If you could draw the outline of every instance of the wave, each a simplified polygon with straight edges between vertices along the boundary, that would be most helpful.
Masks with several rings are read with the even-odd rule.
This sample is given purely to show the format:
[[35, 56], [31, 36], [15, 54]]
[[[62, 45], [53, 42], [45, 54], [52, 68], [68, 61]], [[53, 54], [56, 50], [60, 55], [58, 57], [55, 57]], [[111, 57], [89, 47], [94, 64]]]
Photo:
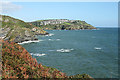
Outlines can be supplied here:
[[55, 51], [60, 52], [70, 52], [75, 49], [59, 49]]
[[99, 47], [94, 47], [94, 49], [99, 50], [103, 49]]
[[31, 55], [36, 56], [43, 56], [47, 54], [43, 54], [35, 53], [30, 53]]
[[94, 30], [101, 30], [98, 28], [96, 29], [91, 29]]
[[53, 36], [55, 34], [50, 33], [52, 34], [50, 34], [44, 36]]
[[44, 41], [42, 40], [38, 40], [30, 41], [32, 40], [28, 41], [25, 41], [21, 43], [17, 43], [20, 44], [24, 44], [37, 42]]
[[69, 50], [73, 50], [75, 49], [71, 49]]
[[0, 37], [0, 39], [4, 39], [6, 37], [4, 36], [2, 37]]
[[56, 39], [58, 41], [61, 39]]
[[47, 40], [51, 40], [53, 39], [49, 39]]
[[50, 41], [60, 41], [60, 39], [47, 39]]

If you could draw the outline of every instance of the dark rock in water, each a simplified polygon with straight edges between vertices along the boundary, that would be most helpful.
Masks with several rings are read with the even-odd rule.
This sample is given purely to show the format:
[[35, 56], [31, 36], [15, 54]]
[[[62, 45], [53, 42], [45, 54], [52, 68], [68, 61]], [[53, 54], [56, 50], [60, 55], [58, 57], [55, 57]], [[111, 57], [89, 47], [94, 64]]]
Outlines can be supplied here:
[[37, 38], [33, 40], [39, 40]]

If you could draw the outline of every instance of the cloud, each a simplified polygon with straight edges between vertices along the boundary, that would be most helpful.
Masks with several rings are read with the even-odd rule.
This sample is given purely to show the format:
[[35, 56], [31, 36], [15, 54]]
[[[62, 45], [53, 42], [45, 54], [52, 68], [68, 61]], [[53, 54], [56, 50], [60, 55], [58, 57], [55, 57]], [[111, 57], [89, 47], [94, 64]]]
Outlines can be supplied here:
[[22, 6], [11, 3], [13, 2], [4, 1], [0, 1], [0, 12], [3, 13], [8, 13], [16, 11], [21, 9], [22, 7]]

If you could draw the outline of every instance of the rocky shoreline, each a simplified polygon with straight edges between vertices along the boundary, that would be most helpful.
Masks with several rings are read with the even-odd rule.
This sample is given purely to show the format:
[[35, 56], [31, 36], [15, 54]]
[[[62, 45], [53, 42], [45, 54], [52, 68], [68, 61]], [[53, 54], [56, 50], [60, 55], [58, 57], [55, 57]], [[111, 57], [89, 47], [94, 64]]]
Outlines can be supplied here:
[[[27, 50], [20, 45], [19, 44], [32, 42], [36, 42], [40, 41], [36, 38], [36, 35], [46, 35], [50, 36], [54, 34], [52, 34], [50, 35], [49, 33], [43, 30], [43, 28], [37, 27], [28, 23], [25, 22], [18, 19], [13, 18], [8, 16], [0, 15], [0, 20], [2, 23], [2, 28], [0, 28], [0, 39], [3, 39], [1, 40], [0, 40], [2, 47], [2, 59], [3, 61], [0, 65], [2, 65], [2, 78], [0, 74], [0, 78], [6, 79], [7, 78], [40, 78], [59, 78], [82, 78], [79, 80], [94, 80], [94, 79], [90, 77], [90, 76], [86, 74], [82, 74], [70, 76], [68, 76], [64, 73], [54, 68], [48, 67], [41, 64], [38, 64], [37, 60], [33, 58], [32, 57]], [[8, 73], [9, 71], [9, 75]]]
[[39, 35], [48, 35], [49, 33], [43, 30], [85, 30], [96, 29], [96, 28], [89, 24], [84, 21], [76, 20], [60, 19], [45, 20], [41, 20], [27, 23], [21, 20], [13, 18], [13, 17], [2, 15], [0, 15], [0, 20], [2, 23], [2, 28], [0, 28], [0, 38], [4, 39], [5, 40], [10, 40], [8, 41], [13, 42], [20, 43], [26, 41], [30, 41], [39, 40], [34, 36]]
[[[21, 43], [27, 41], [34, 41], [39, 40], [34, 36], [39, 35], [46, 35], [50, 34], [46, 32], [45, 34], [38, 33], [34, 34], [26, 33], [22, 35], [15, 36], [13, 41], [11, 42]], [[11, 40], [11, 36], [12, 36], [9, 32], [13, 33], [10, 31], [4, 32], [4, 30], [0, 31], [1, 32], [2, 32], [0, 36], [1, 39], [5, 40], [9, 40], [10, 41]]]
[[7, 40], [11, 42], [19, 43], [27, 41], [31, 41], [38, 40], [36, 37], [36, 35], [46, 35], [50, 34], [48, 33], [42, 29], [33, 25], [29, 25], [31, 24], [25, 22], [18, 19], [13, 18], [9, 16], [0, 15], [0, 20], [2, 23], [2, 27], [0, 29], [0, 38], [4, 39], [2, 40]]

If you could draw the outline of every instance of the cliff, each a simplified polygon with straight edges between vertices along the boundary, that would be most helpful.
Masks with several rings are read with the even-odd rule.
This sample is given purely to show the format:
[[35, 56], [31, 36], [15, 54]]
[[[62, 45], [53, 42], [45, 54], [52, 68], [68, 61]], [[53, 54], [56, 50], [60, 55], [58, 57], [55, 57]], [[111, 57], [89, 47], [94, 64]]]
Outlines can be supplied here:
[[89, 24], [84, 21], [79, 20], [75, 20], [61, 19], [51, 19], [49, 20], [40, 20], [32, 22], [29, 22], [32, 24], [43, 29], [44, 29], [48, 30], [46, 29], [51, 30], [73, 30], [86, 29], [96, 29], [96, 28]]
[[30, 24], [18, 19], [13, 18], [8, 16], [0, 15], [0, 21], [2, 25], [2, 27], [0, 29], [0, 38], [2, 38], [2, 39], [11, 41], [16, 42], [21, 42], [31, 40], [36, 40], [38, 39], [34, 36], [36, 35], [43, 35], [48, 34], [48, 33], [40, 28], [37, 27], [33, 25], [30, 25]]
[[54, 68], [47, 67], [41, 64], [39, 64], [35, 58], [31, 58], [33, 57], [20, 45], [16, 43], [7, 41], [0, 40], [0, 43], [2, 43], [0, 46], [2, 45], [2, 50], [1, 49], [0, 47], [0, 52], [1, 51], [3, 52], [1, 53], [0, 53], [2, 56], [2, 65], [1, 63], [2, 69], [2, 74], [1, 78], [79, 78], [79, 80], [95, 80], [88, 75], [86, 74], [79, 75], [81, 74], [70, 76], [68, 76], [64, 73]]
[[[44, 28], [34, 26], [30, 23], [25, 23], [25, 22], [18, 19], [17, 19], [7, 16], [0, 15], [0, 20], [2, 27], [0, 28], [0, 56], [3, 56], [2, 57], [2, 62], [0, 62], [0, 70], [2, 70], [2, 77], [0, 74], [0, 79], [3, 78], [80, 78], [80, 80], [92, 80], [94, 79], [89, 76], [90, 75], [84, 74], [81, 75], [81, 74], [70, 76], [68, 76], [64, 73], [54, 68], [48, 67], [38, 63], [36, 59], [32, 58], [32, 56], [20, 45], [16, 43], [30, 40], [36, 40], [38, 39], [34, 36], [37, 35], [42, 35], [49, 34], [46, 31], [42, 30]], [[3, 40], [1, 40], [2, 37]], [[0, 58], [1, 61], [1, 57]], [[2, 65], [2, 69], [1, 67]]]

